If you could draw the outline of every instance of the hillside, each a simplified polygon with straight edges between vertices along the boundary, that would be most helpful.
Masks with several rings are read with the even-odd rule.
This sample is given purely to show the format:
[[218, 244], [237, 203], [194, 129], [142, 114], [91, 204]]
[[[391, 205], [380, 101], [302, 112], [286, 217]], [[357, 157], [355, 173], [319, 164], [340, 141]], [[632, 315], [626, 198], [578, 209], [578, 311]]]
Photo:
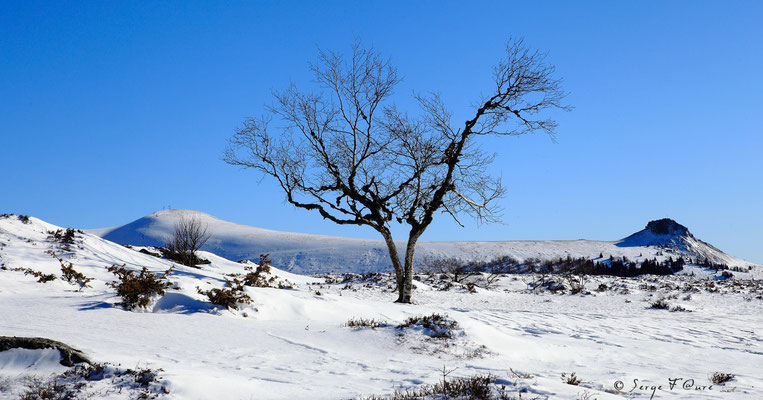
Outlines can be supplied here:
[[[390, 275], [308, 277], [273, 269], [271, 274], [294, 284], [291, 289], [245, 287], [253, 302], [231, 311], [214, 305], [196, 289], [222, 288], [231, 274], [243, 272], [246, 266], [203, 251], [201, 255], [212, 262], [199, 269], [177, 265], [75, 229], [67, 240], [63, 229], [32, 217], [0, 216], [0, 343], [13, 336], [49, 338], [81, 351], [92, 363], [107, 363], [102, 371], [79, 364], [73, 368], [61, 366], [58, 353], [50, 349], [0, 349], [0, 399], [40, 398], [26, 395], [44, 386], [61, 388], [77, 376], [84, 377], [67, 386], [76, 392], [70, 399], [318, 399], [345, 399], [392, 394], [396, 389], [415, 390], [441, 381], [448, 370], [448, 380], [488, 375], [494, 398], [575, 399], [643, 399], [668, 397], [702, 399], [746, 399], [763, 397], [763, 381], [759, 373], [763, 342], [754, 328], [763, 324], [763, 284], [739, 274], [727, 281], [688, 276], [618, 278], [598, 276], [583, 278], [583, 291], [560, 290], [537, 284], [546, 278], [539, 275], [505, 275], [487, 287], [479, 276], [474, 287], [426, 275], [416, 276], [413, 305], [394, 304], [395, 293]], [[167, 279], [171, 284], [164, 295], [154, 297], [144, 310], [124, 311], [111, 284], [117, 278], [106, 269], [113, 264], [160, 273], [174, 266]], [[61, 279], [61, 264], [58, 257], [92, 279], [88, 288], [80, 288]], [[441, 315], [449, 322], [444, 334], [407, 319]], [[693, 380], [689, 388], [668, 389], [668, 377]], [[707, 389], [715, 372], [729, 373], [730, 382]], [[346, 326], [360, 318], [379, 322], [375, 328]], [[582, 381], [574, 386], [559, 378], [575, 372]], [[43, 284], [36, 274], [53, 276]], [[662, 385], [656, 397], [648, 387]], [[632, 387], [637, 380], [647, 388]]]
[[[176, 222], [182, 217], [197, 218], [209, 228], [212, 237], [203, 249], [231, 260], [256, 260], [261, 253], [269, 253], [277, 267], [296, 273], [344, 272], [375, 272], [391, 270], [386, 245], [380, 240], [353, 239], [310, 234], [281, 232], [227, 222], [201, 212], [189, 210], [165, 210], [154, 213], [122, 226], [87, 231], [117, 243], [144, 246], [161, 246], [172, 233]], [[547, 259], [570, 256], [574, 257], [597, 258], [600, 254], [606, 257], [626, 257], [633, 260], [674, 257], [701, 258], [733, 267], [753, 264], [729, 255], [696, 238], [684, 227], [669, 219], [668, 231], [663, 230], [665, 223], [650, 222], [645, 229], [621, 240], [611, 241], [573, 240], [547, 241], [452, 241], [420, 242], [417, 247], [416, 259], [419, 264], [430, 258], [454, 257], [466, 260], [487, 260], [501, 256], [511, 256], [520, 260], [531, 258]], [[404, 249], [402, 242], [397, 248]]]

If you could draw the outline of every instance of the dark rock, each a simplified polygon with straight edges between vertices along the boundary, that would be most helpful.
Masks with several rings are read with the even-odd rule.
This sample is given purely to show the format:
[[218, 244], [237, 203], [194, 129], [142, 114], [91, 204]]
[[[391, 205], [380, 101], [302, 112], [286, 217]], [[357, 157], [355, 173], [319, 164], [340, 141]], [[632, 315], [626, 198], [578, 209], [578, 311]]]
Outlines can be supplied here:
[[656, 220], [651, 221], [647, 224], [646, 229], [657, 235], [668, 235], [687, 236], [689, 233], [688, 229], [684, 226], [669, 218], [662, 219]]

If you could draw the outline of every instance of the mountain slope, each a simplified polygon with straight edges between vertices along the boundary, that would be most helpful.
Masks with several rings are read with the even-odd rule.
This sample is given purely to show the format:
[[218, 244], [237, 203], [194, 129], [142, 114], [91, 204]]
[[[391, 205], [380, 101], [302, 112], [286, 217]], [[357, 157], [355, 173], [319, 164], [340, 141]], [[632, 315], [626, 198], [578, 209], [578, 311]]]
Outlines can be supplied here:
[[[208, 227], [211, 237], [203, 249], [231, 260], [256, 260], [261, 253], [269, 253], [275, 266], [296, 273], [346, 272], [375, 272], [392, 270], [384, 241], [334, 237], [330, 236], [275, 231], [227, 222], [201, 212], [189, 210], [165, 210], [153, 213], [123, 226], [88, 231], [116, 243], [147, 246], [161, 246], [173, 232], [175, 223], [182, 218], [197, 218]], [[746, 266], [752, 264], [729, 255], [697, 239], [684, 227], [672, 220], [668, 222], [651, 221], [645, 229], [619, 241], [564, 240], [552, 241], [452, 241], [420, 242], [417, 247], [416, 260], [420, 263], [429, 258], [454, 257], [466, 260], [486, 260], [502, 256], [511, 256], [520, 260], [531, 258], [547, 259], [561, 257], [627, 257], [634, 260], [674, 257], [706, 258], [713, 262], [736, 266]], [[397, 247], [404, 250], [404, 243]]]

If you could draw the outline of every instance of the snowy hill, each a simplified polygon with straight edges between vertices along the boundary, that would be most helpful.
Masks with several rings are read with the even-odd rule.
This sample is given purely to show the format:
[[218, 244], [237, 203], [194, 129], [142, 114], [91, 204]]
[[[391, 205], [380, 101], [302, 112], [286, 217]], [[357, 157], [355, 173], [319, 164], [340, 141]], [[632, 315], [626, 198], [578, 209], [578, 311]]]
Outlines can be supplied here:
[[[0, 216], [0, 337], [48, 338], [73, 347], [96, 363], [109, 363], [104, 370], [62, 367], [58, 353], [49, 349], [0, 349], [0, 399], [39, 398], [28, 394], [45, 386], [56, 389], [70, 381], [79, 394], [66, 398], [111, 399], [151, 398], [166, 399], [346, 399], [390, 394], [397, 388], [414, 390], [441, 381], [445, 366], [449, 379], [490, 374], [495, 381], [494, 394], [502, 390], [508, 398], [566, 399], [593, 398], [604, 400], [636, 398], [749, 399], [763, 397], [763, 381], [758, 370], [763, 358], [763, 340], [754, 328], [763, 324], [763, 283], [735, 274], [735, 279], [714, 281], [691, 276], [621, 278], [594, 276], [583, 279], [584, 290], [578, 294], [545, 290], [532, 282], [541, 275], [505, 275], [488, 288], [467, 286], [422, 275], [415, 280], [414, 304], [392, 304], [395, 294], [390, 275], [309, 277], [272, 269], [273, 274], [294, 284], [292, 289], [245, 287], [253, 302], [233, 311], [215, 306], [195, 288], [222, 288], [230, 274], [241, 273], [246, 266], [203, 251], [201, 256], [212, 261], [200, 269], [185, 267], [77, 230], [68, 244], [59, 233], [64, 229], [32, 217]], [[124, 264], [131, 271], [145, 267], [156, 274], [175, 266], [167, 278], [171, 284], [164, 295], [154, 297], [146, 308], [128, 312], [120, 307], [115, 289], [108, 285], [117, 278], [106, 267]], [[408, 318], [435, 314], [449, 317], [453, 324], [451, 337], [432, 337], [429, 329], [401, 327]], [[62, 280], [61, 260], [92, 279], [87, 289]], [[576, 242], [529, 242], [527, 251], [557, 252]], [[384, 322], [375, 328], [352, 328], [347, 323], [362, 318]], [[730, 382], [708, 388], [715, 372], [729, 373]], [[582, 381], [577, 385], [566, 384], [560, 377], [575, 372]], [[669, 378], [692, 380], [689, 386], [669, 387]], [[616, 247], [617, 242], [591, 242]], [[655, 396], [650, 387], [662, 386]], [[256, 228], [240, 228], [255, 233]], [[38, 278], [49, 274], [52, 280]]]
[[[391, 270], [386, 246], [382, 240], [353, 239], [311, 234], [280, 232], [227, 222], [201, 212], [189, 210], [167, 210], [154, 213], [122, 226], [87, 231], [117, 243], [145, 246], [161, 246], [172, 233], [176, 222], [183, 217], [197, 218], [208, 227], [212, 237], [203, 249], [231, 260], [257, 260], [261, 253], [269, 253], [276, 267], [297, 273], [342, 272], [374, 272]], [[601, 253], [605, 258], [625, 256], [633, 260], [674, 257], [706, 258], [713, 262], [736, 266], [747, 266], [753, 264], [724, 253], [712, 246], [697, 239], [684, 227], [671, 220], [651, 221], [645, 229], [619, 241], [566, 240], [558, 241], [456, 241], [418, 242], [416, 258], [419, 263], [429, 258], [455, 257], [460, 259], [483, 261], [502, 256], [511, 256], [520, 260], [531, 258], [547, 259], [570, 256], [574, 257], [597, 258]], [[404, 243], [397, 247], [404, 250]]]

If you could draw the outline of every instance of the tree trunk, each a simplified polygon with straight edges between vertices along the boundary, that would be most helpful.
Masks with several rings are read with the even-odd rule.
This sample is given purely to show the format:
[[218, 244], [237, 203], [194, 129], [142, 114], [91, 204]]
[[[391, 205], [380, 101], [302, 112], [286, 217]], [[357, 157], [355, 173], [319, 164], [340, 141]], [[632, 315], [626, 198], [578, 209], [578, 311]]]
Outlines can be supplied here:
[[395, 273], [396, 282], [399, 292], [401, 287], [403, 287], [405, 278], [404, 270], [397, 252], [396, 245], [392, 237], [390, 232], [381, 231], [381, 233], [384, 238], [387, 245], [389, 254]]
[[395, 301], [398, 303], [411, 303], [412, 291], [413, 270], [415, 247], [421, 233], [412, 231], [410, 234], [406, 249], [404, 261], [405, 263], [403, 273], [398, 286], [399, 298]]

